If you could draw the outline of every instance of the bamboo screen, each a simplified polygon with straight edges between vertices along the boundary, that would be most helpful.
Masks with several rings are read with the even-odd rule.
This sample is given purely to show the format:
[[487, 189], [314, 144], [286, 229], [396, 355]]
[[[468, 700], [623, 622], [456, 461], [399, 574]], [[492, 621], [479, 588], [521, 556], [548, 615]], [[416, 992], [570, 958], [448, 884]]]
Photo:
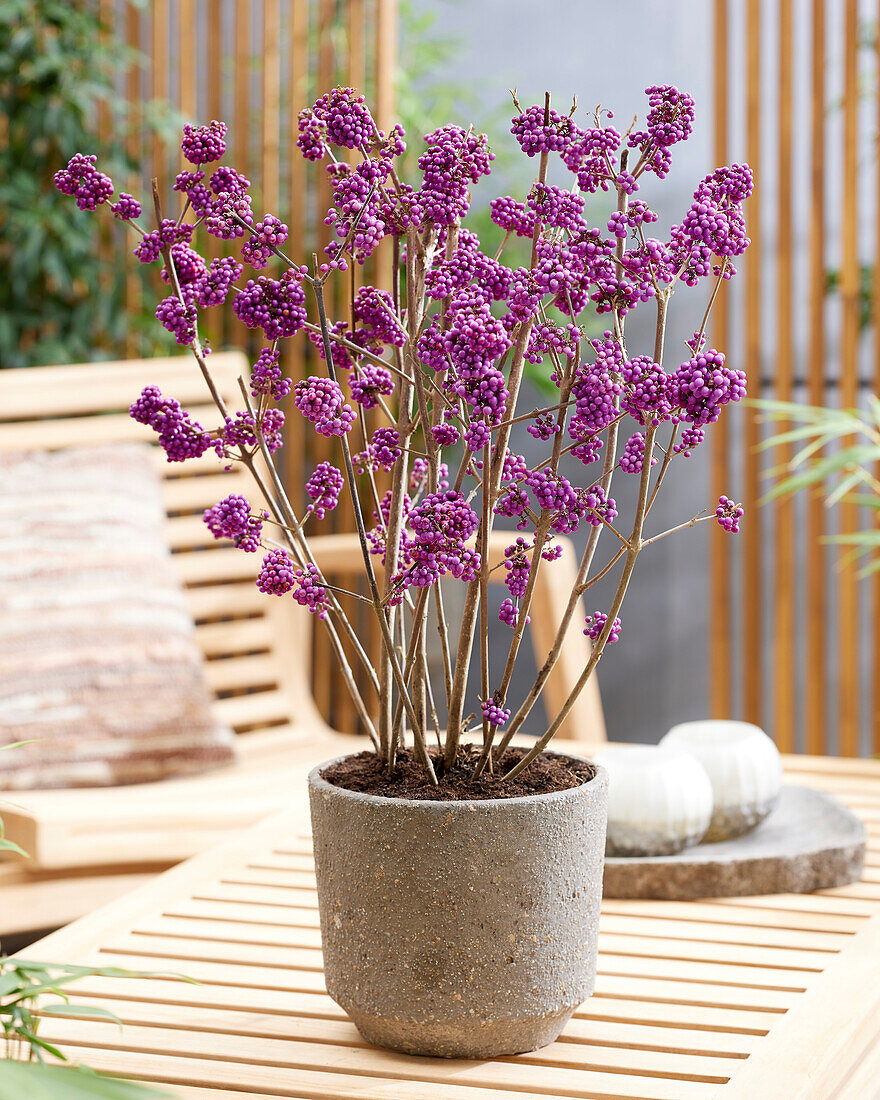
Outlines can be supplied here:
[[[746, 209], [752, 245], [717, 314], [716, 339], [748, 373], [750, 395], [850, 408], [880, 389], [880, 279], [875, 277], [880, 251], [878, 147], [878, 6], [852, 0], [715, 0], [713, 76], [716, 162], [747, 159], [755, 171], [758, 186]], [[872, 515], [852, 504], [827, 510], [819, 494], [758, 506], [769, 485], [767, 472], [790, 455], [756, 450], [761, 438], [782, 427], [764, 424], [753, 410], [740, 411], [712, 432], [714, 495], [733, 485], [747, 507], [747, 520], [737, 541], [713, 534], [709, 649], [711, 709], [718, 716], [738, 716], [767, 726], [782, 749], [850, 755], [880, 752], [880, 579], [859, 579], [856, 568], [842, 568], [838, 550], [822, 541], [825, 536], [869, 526]]]
[[[337, 82], [366, 92], [380, 126], [387, 126], [392, 116], [397, 18], [396, 0], [153, 0], [145, 5], [116, 0], [97, 0], [108, 33], [142, 55], [126, 72], [120, 89], [136, 114], [148, 100], [165, 100], [187, 120], [223, 119], [229, 126], [227, 162], [253, 180], [254, 210], [273, 212], [289, 225], [288, 254], [307, 258], [330, 240], [329, 231], [321, 224], [331, 196], [321, 166], [306, 165], [295, 146], [298, 112]], [[324, 715], [340, 729], [356, 729], [357, 720], [347, 692], [340, 689], [332, 672], [332, 657], [323, 632], [315, 631], [315, 695]], [[303, 473], [329, 454], [327, 440], [297, 431], [298, 419], [288, 415], [288, 440], [282, 455], [285, 477], [293, 494], [302, 493]], [[144, 131], [134, 118], [133, 150], [146, 159], [144, 178], [122, 186], [136, 194], [149, 194], [149, 177], [156, 175], [169, 183], [165, 201], [171, 200], [170, 180], [184, 166], [178, 150], [150, 138], [145, 149], [136, 148]], [[239, 347], [256, 354], [255, 338], [227, 309], [206, 314], [205, 333], [214, 349]], [[288, 341], [286, 371], [295, 379], [307, 372], [311, 348], [299, 340]], [[140, 279], [130, 273], [126, 277], [126, 299], [133, 306], [143, 292]], [[352, 515], [340, 506], [331, 523], [339, 530], [353, 529]], [[138, 332], [132, 330], [125, 348], [112, 351], [133, 356], [142, 353]], [[204, 234], [196, 244], [210, 258], [219, 254], [218, 242]], [[104, 250], [122, 262], [124, 251], [119, 238], [104, 240]], [[348, 609], [368, 637], [372, 628], [354, 600]], [[346, 309], [353, 286], [349, 283], [332, 304], [339, 311]], [[355, 272], [355, 279], [381, 277], [382, 271]], [[107, 112], [97, 121], [107, 135], [110, 124]], [[334, 529], [327, 520], [321, 530]]]

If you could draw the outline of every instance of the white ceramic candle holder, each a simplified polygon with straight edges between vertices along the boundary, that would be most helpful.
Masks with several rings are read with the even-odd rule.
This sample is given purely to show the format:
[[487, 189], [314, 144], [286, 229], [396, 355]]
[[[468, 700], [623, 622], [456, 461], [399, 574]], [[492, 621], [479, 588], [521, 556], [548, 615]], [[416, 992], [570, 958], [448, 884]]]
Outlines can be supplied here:
[[776, 805], [782, 785], [782, 769], [780, 755], [774, 743], [760, 727], [745, 722], [721, 720], [703, 720], [676, 725], [662, 738], [661, 745], [682, 749], [692, 754], [701, 762], [711, 782], [714, 796], [714, 810], [711, 823], [704, 839], [708, 842], [719, 841], [743, 834], [758, 825]]
[[595, 760], [607, 769], [609, 774], [609, 801], [606, 855], [623, 857], [670, 855], [699, 842], [709, 826], [713, 808], [712, 787], [704, 769], [693, 756], [675, 747], [637, 744], [610, 745], [595, 753]]

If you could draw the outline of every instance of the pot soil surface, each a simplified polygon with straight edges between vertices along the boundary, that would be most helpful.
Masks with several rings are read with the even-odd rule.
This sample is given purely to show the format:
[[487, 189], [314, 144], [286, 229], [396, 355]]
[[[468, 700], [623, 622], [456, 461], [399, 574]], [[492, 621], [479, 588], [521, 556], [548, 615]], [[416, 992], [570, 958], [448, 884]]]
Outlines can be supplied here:
[[519, 761], [527, 750], [519, 748], [508, 749], [493, 773], [485, 772], [475, 781], [473, 774], [480, 752], [479, 747], [467, 744], [460, 751], [454, 766], [444, 771], [441, 756], [436, 752], [431, 754], [440, 787], [432, 785], [411, 750], [400, 751], [394, 770], [389, 774], [384, 764], [374, 752], [365, 751], [335, 762], [320, 772], [324, 780], [343, 789], [383, 797], [415, 800], [448, 801], [501, 799], [552, 793], [577, 787], [594, 779], [596, 768], [588, 762], [550, 752], [541, 754], [524, 772], [511, 782], [504, 780], [503, 775]]

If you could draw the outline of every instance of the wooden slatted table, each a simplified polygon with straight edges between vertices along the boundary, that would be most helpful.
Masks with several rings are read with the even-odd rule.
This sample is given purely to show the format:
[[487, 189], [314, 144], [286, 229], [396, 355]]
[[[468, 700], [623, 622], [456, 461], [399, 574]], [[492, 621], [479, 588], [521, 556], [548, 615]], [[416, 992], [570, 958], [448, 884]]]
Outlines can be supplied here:
[[201, 985], [161, 979], [88, 978], [74, 987], [75, 999], [108, 1007], [124, 1021], [124, 1029], [94, 1020], [44, 1019], [44, 1035], [74, 1058], [99, 1069], [167, 1084], [173, 1095], [190, 1100], [241, 1100], [241, 1096], [357, 1100], [522, 1100], [523, 1096], [656, 1100], [867, 1100], [880, 1094], [880, 762], [794, 757], [786, 760], [789, 779], [835, 793], [865, 820], [871, 840], [864, 878], [859, 884], [809, 895], [786, 895], [680, 903], [610, 900], [603, 906], [596, 994], [577, 1011], [560, 1042], [533, 1054], [484, 1062], [444, 1061], [403, 1056], [369, 1047], [324, 990], [305, 789], [294, 792], [295, 805], [29, 948], [29, 957], [186, 973]]

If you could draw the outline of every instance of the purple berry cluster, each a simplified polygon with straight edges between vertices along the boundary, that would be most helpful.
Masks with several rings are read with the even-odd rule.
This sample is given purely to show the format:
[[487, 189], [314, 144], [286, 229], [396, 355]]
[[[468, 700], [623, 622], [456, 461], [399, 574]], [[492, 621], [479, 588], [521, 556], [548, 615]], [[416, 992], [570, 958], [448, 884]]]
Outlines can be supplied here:
[[738, 533], [740, 529], [739, 522], [744, 514], [744, 509], [727, 496], [721, 495], [715, 514], [718, 523], [721, 528], [730, 533]]
[[423, 183], [418, 196], [425, 220], [440, 225], [450, 225], [467, 214], [469, 203], [468, 183], [476, 184], [482, 175], [488, 175], [494, 155], [489, 149], [487, 136], [456, 126], [446, 125], [425, 136], [426, 151], [419, 157], [418, 166], [423, 174]]
[[[320, 160], [329, 154], [329, 143], [353, 150], [369, 149], [377, 142], [383, 144], [386, 137], [377, 129], [364, 97], [352, 89], [338, 86], [330, 92], [319, 98], [312, 108], [307, 108], [300, 112], [298, 120], [299, 133], [297, 144], [304, 157], [309, 160]], [[393, 155], [401, 155], [405, 148], [401, 148], [402, 129], [396, 127], [395, 138], [387, 147], [387, 151]]]
[[465, 544], [475, 531], [480, 521], [461, 493], [451, 490], [428, 495], [409, 513], [408, 523], [411, 539], [406, 551], [408, 566], [397, 583], [427, 588], [447, 573], [462, 581], [476, 579], [480, 556]]
[[195, 338], [196, 332], [195, 324], [196, 318], [196, 311], [194, 305], [188, 304], [174, 296], [169, 296], [162, 300], [157, 307], [155, 315], [165, 328], [174, 335], [177, 343], [181, 345], [190, 345]]
[[[85, 155], [77, 153], [70, 159], [66, 168], [54, 173], [54, 184], [57, 190], [66, 195], [74, 197], [79, 210], [93, 211], [100, 205], [108, 202], [113, 193], [113, 182], [108, 176], [98, 171], [95, 165], [98, 158], [94, 155]], [[130, 196], [126, 196], [127, 200], [133, 201]]]
[[[596, 643], [604, 630], [608, 621], [608, 616], [600, 611], [596, 611], [586, 617], [586, 626], [583, 633]], [[610, 631], [607, 641], [611, 643], [618, 641], [621, 630], [621, 622], [620, 618], [615, 618]]]
[[299, 381], [294, 388], [294, 402], [297, 408], [308, 421], [315, 425], [315, 431], [324, 436], [340, 436], [350, 431], [357, 415], [346, 402], [340, 386], [333, 380], [312, 375], [309, 378]]
[[[534, 105], [512, 120], [511, 131], [522, 149], [530, 157], [544, 153], [564, 151], [570, 143], [575, 130], [570, 118], [560, 115], [554, 110], [545, 111], [543, 107]], [[545, 124], [545, 116], [548, 120]]]
[[256, 269], [261, 269], [266, 267], [275, 250], [280, 248], [288, 238], [288, 226], [270, 214], [266, 214], [261, 221], [254, 224], [252, 228], [252, 234], [243, 244], [241, 253], [242, 259]]
[[490, 204], [491, 219], [499, 227], [520, 237], [530, 238], [534, 235], [535, 218], [524, 202], [518, 202], [508, 195], [492, 200]]
[[391, 470], [402, 453], [399, 435], [395, 428], [378, 428], [373, 432], [368, 447], [368, 456], [374, 466], [387, 470]]
[[186, 223], [179, 224], [172, 219], [163, 219], [160, 228], [146, 233], [133, 251], [141, 263], [152, 263], [160, 258], [164, 249], [169, 249], [181, 242], [188, 243], [192, 237], [194, 226]]
[[222, 122], [215, 120], [206, 125], [195, 127], [190, 124], [184, 125], [184, 136], [180, 146], [185, 158], [191, 163], [197, 166], [216, 161], [222, 158], [226, 151], [226, 144], [227, 126]]
[[279, 362], [281, 352], [276, 348], [266, 347], [261, 350], [252, 370], [250, 387], [253, 397], [267, 397], [274, 401], [281, 401], [290, 393], [292, 385], [291, 380], [283, 375]]
[[146, 386], [140, 396], [130, 407], [130, 416], [137, 422], [148, 426], [156, 432], [169, 462], [182, 462], [192, 458], [199, 458], [208, 450], [212, 443], [210, 434], [194, 421], [175, 399], [165, 399], [157, 386]]
[[302, 328], [306, 322], [305, 295], [300, 284], [301, 275], [297, 272], [288, 272], [278, 281], [261, 275], [257, 280], [249, 280], [245, 286], [237, 295], [233, 303], [233, 309], [237, 317], [249, 328], [261, 328], [267, 340], [272, 340], [292, 336]]
[[241, 494], [232, 494], [204, 511], [203, 519], [208, 528], [216, 539], [225, 538], [231, 539], [237, 547], [248, 552], [256, 552], [260, 547], [263, 516], [252, 516], [250, 502]]
[[311, 501], [309, 509], [319, 520], [324, 518], [327, 512], [336, 508], [345, 482], [340, 471], [329, 462], [325, 461], [318, 464], [314, 472], [306, 483], [306, 492]]
[[717, 421], [722, 407], [730, 403], [742, 400], [746, 393], [746, 378], [743, 371], [726, 367], [724, 354], [714, 350], [708, 350], [699, 353], [681, 365], [670, 378], [670, 393], [673, 404], [681, 410], [682, 419], [696, 426], [703, 426]]
[[504, 725], [509, 720], [511, 712], [510, 709], [504, 709], [495, 697], [482, 701], [481, 708], [483, 716], [490, 725], [495, 727]]
[[578, 195], [558, 187], [536, 183], [530, 192], [528, 198], [528, 206], [536, 221], [549, 226], [575, 233], [585, 228], [583, 219], [584, 199]]
[[374, 409], [379, 403], [380, 397], [391, 395], [394, 391], [394, 380], [390, 371], [381, 366], [368, 362], [357, 370], [350, 379], [349, 386], [352, 399], [366, 409]]
[[328, 591], [322, 582], [316, 566], [311, 563], [307, 563], [304, 569], [296, 569], [295, 574], [295, 582], [293, 597], [299, 605], [305, 607], [320, 619], [325, 619], [330, 608], [329, 596]]
[[[629, 474], [639, 474], [643, 471], [645, 452], [646, 438], [644, 433], [638, 432], [629, 437], [625, 445], [619, 461], [619, 465], [622, 471]], [[651, 455], [651, 466], [656, 465], [658, 461], [657, 456]]]
[[262, 593], [273, 595], [284, 595], [290, 592], [296, 583], [297, 571], [295, 565], [286, 551], [280, 548], [270, 550], [264, 557], [256, 582], [257, 586]]
[[116, 203], [111, 205], [111, 209], [113, 214], [116, 219], [124, 221], [133, 221], [140, 217], [142, 213], [141, 203], [128, 193], [121, 192]]

